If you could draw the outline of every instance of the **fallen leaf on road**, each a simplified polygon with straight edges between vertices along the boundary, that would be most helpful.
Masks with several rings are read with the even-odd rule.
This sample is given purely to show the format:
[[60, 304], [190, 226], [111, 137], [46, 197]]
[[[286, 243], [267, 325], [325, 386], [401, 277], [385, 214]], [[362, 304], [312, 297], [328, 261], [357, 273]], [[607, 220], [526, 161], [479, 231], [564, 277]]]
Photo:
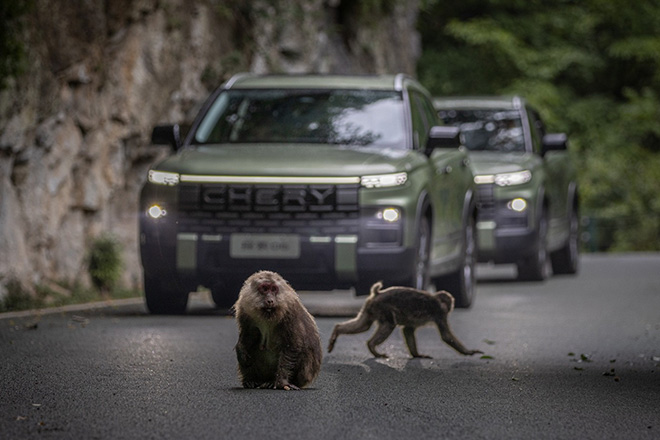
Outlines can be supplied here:
[[585, 362], [592, 362], [589, 355], [581, 354], [580, 357], [580, 361]]
[[71, 318], [72, 323], [73, 322], [80, 323], [81, 327], [85, 327], [89, 324], [90, 320], [89, 319], [82, 316], [77, 315], [73, 315]]

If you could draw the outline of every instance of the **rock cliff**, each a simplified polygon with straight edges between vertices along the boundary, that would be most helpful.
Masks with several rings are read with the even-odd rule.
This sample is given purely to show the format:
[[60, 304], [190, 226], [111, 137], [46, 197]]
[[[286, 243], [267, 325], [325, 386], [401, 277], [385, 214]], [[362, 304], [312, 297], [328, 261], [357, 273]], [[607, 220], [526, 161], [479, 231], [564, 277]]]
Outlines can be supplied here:
[[413, 73], [421, 46], [415, 27], [418, 2], [391, 0], [108, 0], [104, 2], [37, 0], [22, 17], [24, 32], [20, 37], [27, 52], [27, 70], [16, 78], [11, 78], [0, 94], [0, 299], [9, 281], [17, 281], [28, 290], [38, 285], [89, 283], [84, 262], [91, 240], [103, 233], [112, 233], [122, 245], [125, 268], [122, 284], [135, 289], [142, 284], [138, 252], [137, 196], [151, 164], [168, 152], [161, 147], [149, 146], [150, 128], [158, 122], [189, 122], [208, 93], [236, 72]]

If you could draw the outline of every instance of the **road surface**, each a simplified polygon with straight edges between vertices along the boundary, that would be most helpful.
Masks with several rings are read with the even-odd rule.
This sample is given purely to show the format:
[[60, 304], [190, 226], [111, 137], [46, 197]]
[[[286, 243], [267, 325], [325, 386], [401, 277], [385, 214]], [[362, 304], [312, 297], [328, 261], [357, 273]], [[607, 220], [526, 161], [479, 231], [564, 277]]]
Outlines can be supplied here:
[[[487, 356], [463, 357], [441, 342], [436, 330], [430, 327], [418, 330], [418, 349], [434, 359], [410, 359], [398, 330], [380, 347], [391, 356], [383, 361], [372, 358], [365, 345], [370, 333], [340, 336], [332, 354], [325, 354], [321, 374], [311, 388], [301, 391], [243, 390], [237, 379], [234, 346], [237, 336], [234, 319], [212, 308], [206, 295], [196, 293], [187, 316], [148, 316], [141, 301], [126, 301], [100, 307], [38, 314], [0, 314], [0, 439], [60, 438], [111, 439], [131, 438], [324, 439], [466, 438], [473, 439], [660, 439], [660, 254], [631, 254], [627, 255], [589, 255], [582, 258], [579, 276], [555, 277], [543, 283], [513, 282], [510, 268], [480, 267], [477, 301], [470, 310], [455, 310], [449, 318], [454, 331], [467, 347], [483, 350]], [[356, 312], [362, 300], [344, 292], [300, 294], [307, 306], [316, 316], [324, 346], [335, 323]]]

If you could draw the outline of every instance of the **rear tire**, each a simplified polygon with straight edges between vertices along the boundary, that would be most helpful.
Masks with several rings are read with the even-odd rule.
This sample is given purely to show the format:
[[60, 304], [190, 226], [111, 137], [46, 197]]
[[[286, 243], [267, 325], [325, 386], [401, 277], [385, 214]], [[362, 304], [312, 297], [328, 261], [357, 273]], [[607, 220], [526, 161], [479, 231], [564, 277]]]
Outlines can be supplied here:
[[190, 289], [183, 285], [177, 280], [167, 280], [144, 274], [144, 289], [146, 305], [148, 310], [151, 314], [184, 314], [186, 310], [188, 299]]
[[560, 249], [550, 254], [553, 272], [555, 274], [575, 274], [578, 272], [579, 252], [579, 222], [577, 210], [573, 208], [569, 222], [569, 236], [564, 246]]
[[545, 210], [541, 210], [537, 227], [537, 232], [536, 241], [532, 255], [517, 264], [518, 272], [518, 280], [523, 281], [544, 281], [548, 276], [547, 232], [548, 226]]

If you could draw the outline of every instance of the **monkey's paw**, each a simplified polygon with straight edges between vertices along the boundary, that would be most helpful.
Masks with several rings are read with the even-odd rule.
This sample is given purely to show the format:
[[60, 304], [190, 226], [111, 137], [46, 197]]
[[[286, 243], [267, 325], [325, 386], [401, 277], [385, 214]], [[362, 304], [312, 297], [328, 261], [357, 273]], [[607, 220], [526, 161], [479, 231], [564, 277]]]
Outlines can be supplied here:
[[292, 384], [287, 383], [285, 384], [277, 385], [273, 388], [276, 389], [282, 389], [287, 391], [294, 390], [300, 390], [300, 388]]
[[469, 355], [471, 355], [469, 356], [476, 354], [483, 354], [483, 352], [479, 350], [471, 350], [464, 354]]

